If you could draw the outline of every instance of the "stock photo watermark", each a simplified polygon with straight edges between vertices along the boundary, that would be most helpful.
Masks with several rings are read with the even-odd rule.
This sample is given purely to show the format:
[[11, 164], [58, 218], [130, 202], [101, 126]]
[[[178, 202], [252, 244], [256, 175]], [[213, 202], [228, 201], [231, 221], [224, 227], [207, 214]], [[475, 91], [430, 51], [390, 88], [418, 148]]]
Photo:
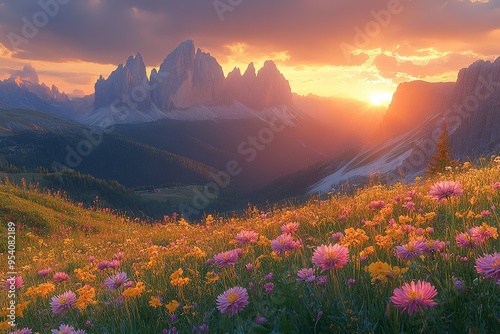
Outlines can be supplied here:
[[367, 47], [373, 39], [380, 35], [383, 29], [387, 27], [392, 21], [394, 16], [401, 14], [403, 12], [404, 8], [401, 0], [389, 0], [385, 9], [370, 11], [371, 20], [366, 23], [363, 27], [355, 26], [353, 29], [355, 34], [351, 43], [342, 42], [339, 46], [345, 58], [350, 62], [353, 54], [356, 50]]
[[233, 12], [235, 8], [242, 4], [244, 0], [214, 0], [212, 4], [220, 20], [223, 21], [225, 20], [225, 14], [229, 12]]
[[16, 327], [16, 278], [17, 274], [16, 269], [16, 225], [12, 222], [7, 222], [7, 266], [8, 270], [6, 274], [7, 300], [7, 317], [9, 320], [8, 324], [12, 327]]
[[23, 16], [21, 20], [20, 34], [13, 32], [8, 32], [7, 36], [14, 51], [19, 51], [21, 45], [26, 44], [37, 36], [40, 30], [49, 24], [50, 20], [57, 16], [59, 14], [62, 5], [66, 5], [72, 0], [39, 0], [37, 3], [40, 9], [34, 13], [31, 17]]

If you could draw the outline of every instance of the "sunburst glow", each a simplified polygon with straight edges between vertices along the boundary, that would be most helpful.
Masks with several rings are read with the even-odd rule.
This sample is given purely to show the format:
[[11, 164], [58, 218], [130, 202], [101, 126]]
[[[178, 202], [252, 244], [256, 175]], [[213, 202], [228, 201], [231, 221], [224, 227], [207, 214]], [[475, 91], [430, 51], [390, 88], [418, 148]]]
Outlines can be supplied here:
[[374, 105], [376, 106], [380, 106], [384, 105], [388, 106], [390, 103], [392, 99], [392, 93], [388, 92], [379, 92], [372, 94], [369, 98], [369, 102]]

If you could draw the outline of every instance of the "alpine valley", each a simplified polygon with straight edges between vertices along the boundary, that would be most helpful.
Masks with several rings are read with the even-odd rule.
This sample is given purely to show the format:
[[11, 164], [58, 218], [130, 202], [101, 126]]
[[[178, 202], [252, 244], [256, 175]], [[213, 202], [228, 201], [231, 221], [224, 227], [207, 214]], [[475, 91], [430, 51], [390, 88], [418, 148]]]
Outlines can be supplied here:
[[273, 61], [268, 60], [258, 71], [251, 62], [245, 70], [236, 68], [226, 75], [215, 58], [196, 47], [193, 41], [187, 39], [168, 55], [158, 68], [148, 73], [141, 53], [131, 56], [106, 77], [102, 76], [96, 81], [94, 94], [73, 99], [55, 87], [41, 83], [34, 68], [29, 64], [0, 83], [0, 162], [5, 176], [15, 181], [25, 180], [68, 192], [69, 197], [91, 204], [97, 196], [112, 208], [129, 210], [134, 215], [157, 217], [175, 211], [198, 216], [211, 210], [227, 211], [241, 209], [249, 201], [263, 203], [292, 197], [299, 198], [344, 189], [345, 183], [360, 185], [370, 181], [370, 176], [378, 172], [383, 182], [409, 181], [422, 174], [436, 149], [435, 144], [443, 122], [449, 126], [453, 158], [464, 161], [497, 152], [500, 146], [500, 58], [494, 62], [478, 61], [459, 72], [456, 82], [432, 83], [417, 81], [403, 83], [397, 88], [389, 108], [369, 106], [361, 100], [302, 96], [292, 93], [289, 83]]

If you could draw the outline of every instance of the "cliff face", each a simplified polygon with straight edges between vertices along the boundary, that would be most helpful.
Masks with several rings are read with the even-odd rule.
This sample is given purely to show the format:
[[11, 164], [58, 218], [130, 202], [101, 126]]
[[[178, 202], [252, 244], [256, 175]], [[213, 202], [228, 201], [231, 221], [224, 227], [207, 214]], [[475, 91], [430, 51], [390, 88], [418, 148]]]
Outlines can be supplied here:
[[111, 73], [109, 77], [105, 79], [101, 76], [97, 81], [95, 85], [95, 95], [94, 110], [108, 106], [114, 102], [120, 100], [123, 95], [128, 96], [138, 96], [134, 100], [137, 104], [137, 110], [146, 111], [152, 107], [151, 99], [148, 91], [145, 95], [143, 90], [139, 91], [136, 87], [147, 84], [148, 80], [146, 74], [146, 67], [141, 55], [138, 53], [135, 57], [130, 56], [125, 65], [120, 64], [116, 70]]
[[493, 62], [487, 61], [479, 61], [464, 69], [459, 72], [457, 82], [452, 97], [452, 103], [447, 119], [452, 128], [456, 129], [451, 136], [452, 149], [459, 158], [474, 157], [480, 154], [492, 153], [500, 148], [500, 57]]
[[394, 95], [391, 103], [383, 119], [380, 127], [376, 134], [380, 139], [384, 140], [412, 130], [428, 118], [444, 111], [449, 105], [455, 83], [432, 83], [421, 81], [413, 81], [405, 83], [399, 85]]

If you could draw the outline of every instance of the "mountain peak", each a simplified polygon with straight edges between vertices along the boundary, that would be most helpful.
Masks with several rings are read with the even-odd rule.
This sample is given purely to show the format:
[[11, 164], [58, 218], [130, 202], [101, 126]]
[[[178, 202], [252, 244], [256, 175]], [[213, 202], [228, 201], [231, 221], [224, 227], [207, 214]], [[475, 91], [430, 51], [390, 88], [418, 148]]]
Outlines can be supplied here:
[[144, 64], [143, 58], [142, 57], [140, 53], [137, 53], [135, 57], [132, 55], [127, 59], [126, 64], [125, 66], [130, 67], [134, 66], [136, 64]]
[[263, 66], [263, 68], [272, 68], [277, 70], [277, 67], [273, 60], [266, 60]]
[[256, 70], [253, 62], [250, 62], [246, 70], [243, 75], [246, 78], [255, 78], [256, 76]]
[[239, 77], [237, 78], [241, 77], [241, 72], [239, 68], [238, 67], [234, 67], [233, 70], [228, 73], [227, 78], [232, 77]]
[[183, 54], [193, 56], [195, 55], [196, 48], [193, 40], [187, 40], [182, 42], [177, 46], [177, 48], [170, 54]]

